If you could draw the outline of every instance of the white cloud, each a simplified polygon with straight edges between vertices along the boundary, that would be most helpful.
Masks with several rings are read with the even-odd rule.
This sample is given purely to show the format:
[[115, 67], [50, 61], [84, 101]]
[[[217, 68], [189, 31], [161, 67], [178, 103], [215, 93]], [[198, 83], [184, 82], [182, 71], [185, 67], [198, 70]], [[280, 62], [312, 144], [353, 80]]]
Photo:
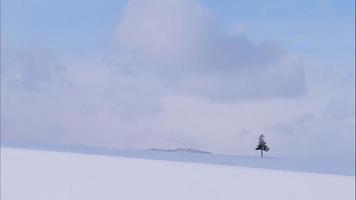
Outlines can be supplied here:
[[229, 36], [206, 9], [194, 1], [174, 1], [157, 1], [153, 2], [129, 1], [124, 10], [114, 34], [114, 51], [111, 58], [117, 62], [119, 67], [137, 74], [151, 73], [170, 90], [209, 98], [215, 100], [223, 100], [234, 101], [244, 99], [272, 97], [295, 97], [305, 93], [305, 85], [303, 65], [297, 57], [288, 52], [279, 45], [271, 42], [256, 44], [242, 36]]
[[57, 59], [55, 55], [51, 54], [50, 51], [44, 48], [36, 48], [18, 49], [2, 48], [1, 61], [2, 66], [1, 69], [2, 78], [4, 83], [9, 85], [9, 87], [20, 88], [27, 90], [41, 90], [50, 88], [51, 83], [60, 81], [64, 81], [65, 66]]

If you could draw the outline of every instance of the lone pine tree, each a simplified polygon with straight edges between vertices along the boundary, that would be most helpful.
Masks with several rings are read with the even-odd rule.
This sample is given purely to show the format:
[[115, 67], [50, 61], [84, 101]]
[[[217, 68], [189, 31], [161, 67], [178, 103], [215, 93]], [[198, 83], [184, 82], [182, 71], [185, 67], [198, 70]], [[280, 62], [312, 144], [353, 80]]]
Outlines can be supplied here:
[[260, 150], [261, 152], [261, 157], [263, 157], [263, 151], [264, 151], [268, 152], [270, 150], [268, 146], [267, 147], [265, 140], [264, 141], [264, 136], [262, 133], [259, 138], [259, 143], [258, 143], [256, 148], [254, 149], [256, 150]]

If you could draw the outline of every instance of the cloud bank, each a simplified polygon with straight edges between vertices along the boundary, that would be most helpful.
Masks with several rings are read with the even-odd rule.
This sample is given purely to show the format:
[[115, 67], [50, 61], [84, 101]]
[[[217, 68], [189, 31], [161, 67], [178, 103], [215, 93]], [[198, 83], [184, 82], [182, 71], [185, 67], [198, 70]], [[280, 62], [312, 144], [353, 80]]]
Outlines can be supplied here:
[[234, 101], [246, 99], [280, 97], [294, 97], [302, 95], [306, 92], [303, 64], [296, 56], [290, 53], [281, 46], [272, 42], [256, 44], [244, 36], [231, 36], [224, 31], [210, 12], [195, 1], [160, 1], [152, 2], [130, 1], [124, 10], [114, 34], [114, 52], [112, 56], [114, 61], [120, 67], [137, 74], [144, 73], [152, 74], [170, 90], [187, 94], [200, 96], [214, 100], [223, 100]]

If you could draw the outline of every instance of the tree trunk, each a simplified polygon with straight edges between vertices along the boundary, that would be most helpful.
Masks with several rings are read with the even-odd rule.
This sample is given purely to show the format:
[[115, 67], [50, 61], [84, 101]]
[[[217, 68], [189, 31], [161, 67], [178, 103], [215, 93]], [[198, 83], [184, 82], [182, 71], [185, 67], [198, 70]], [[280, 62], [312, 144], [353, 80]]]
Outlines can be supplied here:
[[261, 157], [263, 157], [263, 150], [261, 150]]

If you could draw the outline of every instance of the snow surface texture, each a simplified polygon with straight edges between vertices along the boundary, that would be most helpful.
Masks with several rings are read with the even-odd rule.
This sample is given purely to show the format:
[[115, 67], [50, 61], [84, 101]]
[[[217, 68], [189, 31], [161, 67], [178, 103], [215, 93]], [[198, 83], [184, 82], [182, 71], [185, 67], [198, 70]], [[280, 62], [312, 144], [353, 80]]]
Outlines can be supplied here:
[[99, 199], [112, 200], [124, 199], [129, 200], [140, 200], [145, 199], [160, 200], [205, 199], [203, 200], [215, 199], [233, 200], [240, 199], [259, 200], [294, 199], [298, 200], [335, 199], [351, 200], [355, 199], [355, 176], [349, 176], [285, 171], [210, 164], [143, 159], [61, 152], [33, 150], [1, 147], [1, 200], [8, 200], [85, 200], [95, 200]]

